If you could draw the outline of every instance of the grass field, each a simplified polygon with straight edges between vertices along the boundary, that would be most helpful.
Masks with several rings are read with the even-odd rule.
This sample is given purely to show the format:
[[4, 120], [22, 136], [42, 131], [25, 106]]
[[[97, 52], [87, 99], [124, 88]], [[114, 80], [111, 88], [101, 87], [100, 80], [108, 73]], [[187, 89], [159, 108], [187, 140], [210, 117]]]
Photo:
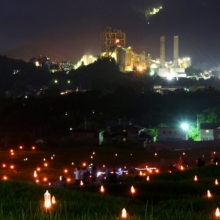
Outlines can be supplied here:
[[[7, 175], [8, 179], [0, 181], [0, 219], [31, 220], [49, 219], [43, 204], [43, 196], [46, 190], [56, 197], [57, 202], [52, 208], [50, 212], [50, 219], [65, 220], [75, 219], [80, 220], [103, 219], [121, 219], [120, 215], [123, 208], [125, 208], [129, 214], [129, 219], [139, 220], [140, 219], [164, 220], [189, 219], [217, 219], [214, 214], [217, 207], [220, 207], [220, 185], [215, 185], [216, 178], [220, 182], [220, 165], [208, 165], [213, 151], [218, 155], [218, 148], [205, 148], [192, 150], [184, 152], [190, 167], [184, 170], [177, 170], [171, 173], [168, 172], [168, 165], [173, 162], [177, 161], [183, 152], [157, 152], [157, 155], [148, 153], [143, 149], [126, 149], [97, 147], [68, 148], [50, 150], [43, 146], [37, 147], [33, 150], [31, 146], [20, 149], [19, 146], [13, 148], [0, 150], [0, 160], [2, 163], [0, 174], [2, 178]], [[145, 174], [150, 176], [150, 180], [146, 182], [146, 176], [139, 176], [138, 172], [120, 177], [116, 183], [108, 184], [104, 184], [105, 191], [104, 195], [100, 193], [100, 183], [91, 184], [81, 187], [70, 184], [65, 188], [48, 186], [48, 181], [43, 181], [44, 176], [53, 181], [58, 181], [60, 175], [72, 177], [75, 166], [82, 166], [82, 162], [90, 163], [95, 161], [99, 170], [104, 170], [103, 165], [107, 166], [111, 168], [123, 166], [132, 166], [137, 167], [154, 166], [160, 169], [160, 173]], [[203, 167], [196, 167], [194, 163], [198, 156], [205, 160], [207, 165]], [[40, 183], [36, 186], [33, 174], [37, 167], [42, 169], [37, 172]], [[131, 194], [131, 186], [134, 186], [136, 191], [134, 195]], [[207, 190], [210, 190], [212, 197], [207, 198]], [[198, 181], [194, 181], [195, 174], [198, 178]], [[44, 163], [48, 163], [48, 167], [44, 167]], [[9, 167], [14, 164], [14, 169]], [[67, 169], [67, 174], [63, 171]], [[4, 163], [6, 167], [2, 167]], [[73, 177], [70, 181], [74, 181]]]

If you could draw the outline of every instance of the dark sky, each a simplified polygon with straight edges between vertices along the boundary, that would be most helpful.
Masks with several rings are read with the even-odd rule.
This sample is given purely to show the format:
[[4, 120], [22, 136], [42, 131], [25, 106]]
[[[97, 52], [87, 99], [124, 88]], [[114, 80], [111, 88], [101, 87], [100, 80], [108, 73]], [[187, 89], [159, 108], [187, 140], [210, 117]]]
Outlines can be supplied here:
[[[220, 0], [112, 0], [25, 0], [0, 0], [0, 51], [4, 52], [9, 50], [11, 55], [16, 55], [27, 60], [29, 58], [24, 56], [37, 56], [39, 52], [44, 53], [56, 61], [63, 59], [71, 60], [75, 62], [86, 52], [94, 55], [98, 55], [100, 51], [100, 34], [106, 27], [110, 27], [121, 30], [126, 33], [127, 39], [127, 46], [132, 46], [137, 54], [143, 51], [151, 54], [153, 59], [159, 57], [159, 40], [161, 35], [166, 35], [166, 60], [172, 59], [173, 51], [173, 35], [179, 35], [179, 56], [190, 56], [194, 65], [218, 65], [220, 62]], [[145, 17], [143, 11], [151, 6], [155, 7], [162, 6], [163, 8], [159, 13], [153, 16], [148, 21]]]

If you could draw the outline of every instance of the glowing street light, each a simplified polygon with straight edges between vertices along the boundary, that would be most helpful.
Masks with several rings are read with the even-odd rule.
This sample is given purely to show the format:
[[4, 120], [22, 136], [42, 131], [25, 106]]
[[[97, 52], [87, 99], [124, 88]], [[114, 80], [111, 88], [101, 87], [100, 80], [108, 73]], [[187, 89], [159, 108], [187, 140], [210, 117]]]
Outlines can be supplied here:
[[188, 131], [189, 129], [189, 125], [187, 123], [183, 123], [182, 122], [181, 127], [184, 131]]
[[188, 135], [189, 125], [186, 123], [182, 123], [181, 126], [182, 129], [185, 133], [185, 140], [188, 140]]

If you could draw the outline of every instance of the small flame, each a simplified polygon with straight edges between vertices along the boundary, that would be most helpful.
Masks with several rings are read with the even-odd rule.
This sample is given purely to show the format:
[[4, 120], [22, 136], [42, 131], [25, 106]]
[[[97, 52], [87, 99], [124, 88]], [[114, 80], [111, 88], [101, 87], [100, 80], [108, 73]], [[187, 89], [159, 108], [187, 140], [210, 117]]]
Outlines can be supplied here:
[[35, 170], [34, 172], [34, 178], [38, 177], [37, 176], [37, 172]]
[[212, 197], [212, 196], [209, 190], [207, 190], [207, 196], [208, 198]]
[[218, 185], [218, 180], [216, 179], [215, 181], [215, 185]]
[[55, 204], [56, 203], [55, 198], [56, 197], [52, 196], [52, 204]]
[[150, 179], [150, 177], [148, 175], [146, 179], [148, 182]]
[[141, 172], [140, 170], [139, 175], [142, 176], [142, 171]]
[[121, 217], [123, 218], [127, 218], [127, 213], [125, 208], [123, 208]]
[[81, 180], [80, 182], [80, 186], [83, 186], [83, 181]]
[[50, 208], [51, 206], [51, 196], [49, 192], [48, 191], [47, 189], [44, 195], [44, 203], [46, 208]]
[[100, 189], [100, 193], [101, 191], [103, 194], [104, 190], [103, 184]]
[[196, 175], [195, 174], [194, 181], [198, 181], [198, 179]]
[[219, 218], [220, 214], [219, 208], [216, 208], [216, 211], [215, 214], [217, 218], [218, 216]]
[[181, 165], [180, 169], [183, 170], [184, 170], [184, 167]]
[[131, 186], [131, 193], [134, 194], [135, 192], [135, 190], [133, 186]]

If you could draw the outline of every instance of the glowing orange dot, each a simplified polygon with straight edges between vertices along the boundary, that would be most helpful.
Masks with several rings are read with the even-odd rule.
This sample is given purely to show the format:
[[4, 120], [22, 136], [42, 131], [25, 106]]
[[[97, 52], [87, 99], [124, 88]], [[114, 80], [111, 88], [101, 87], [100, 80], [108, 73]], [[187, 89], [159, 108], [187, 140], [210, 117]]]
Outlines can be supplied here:
[[67, 178], [67, 182], [71, 182], [71, 178]]
[[7, 176], [3, 176], [3, 180], [7, 180], [9, 178]]
[[86, 166], [86, 163], [83, 163], [83, 166]]
[[69, 171], [66, 169], [63, 171], [66, 173]]
[[46, 163], [44, 163], [44, 166], [47, 167], [49, 165]]
[[19, 146], [19, 149], [23, 149], [23, 146]]
[[6, 167], [6, 164], [2, 164], [2, 167]]
[[37, 183], [39, 183], [39, 180], [37, 179], [34, 181]]
[[32, 146], [32, 150], [35, 150], [36, 149], [35, 146]]
[[11, 152], [11, 155], [14, 155], [14, 152]]
[[10, 152], [13, 152], [15, 150], [11, 149]]
[[10, 169], [14, 169], [14, 165], [12, 165], [11, 164]]
[[47, 181], [47, 180], [46, 176], [44, 179], [43, 177], [43, 181]]
[[37, 170], [38, 171], [42, 170], [38, 167]]

